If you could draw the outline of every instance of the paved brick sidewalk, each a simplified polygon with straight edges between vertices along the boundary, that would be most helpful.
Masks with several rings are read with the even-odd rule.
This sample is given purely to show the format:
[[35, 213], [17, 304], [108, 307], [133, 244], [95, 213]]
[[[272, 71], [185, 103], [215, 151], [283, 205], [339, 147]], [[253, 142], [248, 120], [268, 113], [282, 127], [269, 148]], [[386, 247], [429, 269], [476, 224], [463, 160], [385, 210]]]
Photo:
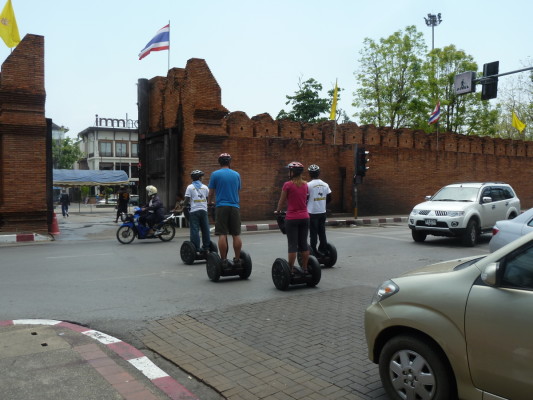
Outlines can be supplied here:
[[250, 399], [386, 399], [378, 375], [377, 367], [368, 361], [363, 328], [363, 313], [375, 288], [360, 286], [317, 293], [312, 289], [301, 289], [301, 295], [208, 312], [194, 312], [152, 322], [151, 326], [138, 335], [147, 347], [173, 362], [190, 374], [203, 381], [231, 400]]

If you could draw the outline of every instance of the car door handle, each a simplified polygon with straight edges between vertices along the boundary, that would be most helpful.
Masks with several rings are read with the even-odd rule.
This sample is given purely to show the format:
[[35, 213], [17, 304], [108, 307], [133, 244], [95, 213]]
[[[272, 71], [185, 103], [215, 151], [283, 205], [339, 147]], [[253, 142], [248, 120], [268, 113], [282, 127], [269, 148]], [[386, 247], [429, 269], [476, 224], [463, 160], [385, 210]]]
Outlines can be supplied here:
[[495, 209], [497, 207], [494, 205], [492, 205], [492, 209]]

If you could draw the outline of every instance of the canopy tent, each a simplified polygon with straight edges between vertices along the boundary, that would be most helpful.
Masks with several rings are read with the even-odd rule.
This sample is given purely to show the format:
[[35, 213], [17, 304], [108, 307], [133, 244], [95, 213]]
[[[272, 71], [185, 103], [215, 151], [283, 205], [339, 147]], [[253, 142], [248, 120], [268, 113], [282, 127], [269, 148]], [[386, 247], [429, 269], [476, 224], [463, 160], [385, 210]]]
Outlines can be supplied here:
[[80, 186], [115, 185], [128, 184], [128, 175], [123, 170], [77, 170], [55, 169], [53, 171], [53, 186], [65, 187]]

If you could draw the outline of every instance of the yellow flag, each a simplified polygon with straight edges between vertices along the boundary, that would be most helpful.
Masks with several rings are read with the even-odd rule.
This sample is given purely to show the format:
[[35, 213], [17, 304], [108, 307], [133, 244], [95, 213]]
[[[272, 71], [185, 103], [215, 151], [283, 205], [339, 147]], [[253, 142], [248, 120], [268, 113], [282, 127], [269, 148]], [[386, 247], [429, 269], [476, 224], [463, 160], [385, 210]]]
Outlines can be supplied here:
[[336, 82], [333, 96], [333, 100], [330, 115], [330, 120], [336, 120], [336, 115], [337, 97], [338, 88], [337, 85], [337, 80]]
[[525, 129], [526, 125], [518, 119], [518, 118], [514, 111], [512, 113], [512, 126], [516, 128], [521, 134], [524, 129]]
[[21, 41], [17, 24], [14, 12], [12, 5], [11, 0], [7, 0], [7, 1], [1, 14], [0, 15], [0, 36], [3, 40], [8, 48], [12, 48], [16, 46]]

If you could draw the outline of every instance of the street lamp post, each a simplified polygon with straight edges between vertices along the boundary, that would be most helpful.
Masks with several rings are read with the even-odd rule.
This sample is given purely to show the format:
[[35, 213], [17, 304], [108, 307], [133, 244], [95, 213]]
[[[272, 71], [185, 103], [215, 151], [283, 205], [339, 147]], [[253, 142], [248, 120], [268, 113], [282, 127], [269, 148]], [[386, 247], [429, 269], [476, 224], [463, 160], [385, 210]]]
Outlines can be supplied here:
[[434, 28], [439, 25], [442, 21], [441, 17], [441, 13], [438, 13], [437, 15], [429, 13], [427, 17], [428, 18], [424, 17], [427, 27], [431, 26], [432, 30], [432, 51], [434, 48]]

